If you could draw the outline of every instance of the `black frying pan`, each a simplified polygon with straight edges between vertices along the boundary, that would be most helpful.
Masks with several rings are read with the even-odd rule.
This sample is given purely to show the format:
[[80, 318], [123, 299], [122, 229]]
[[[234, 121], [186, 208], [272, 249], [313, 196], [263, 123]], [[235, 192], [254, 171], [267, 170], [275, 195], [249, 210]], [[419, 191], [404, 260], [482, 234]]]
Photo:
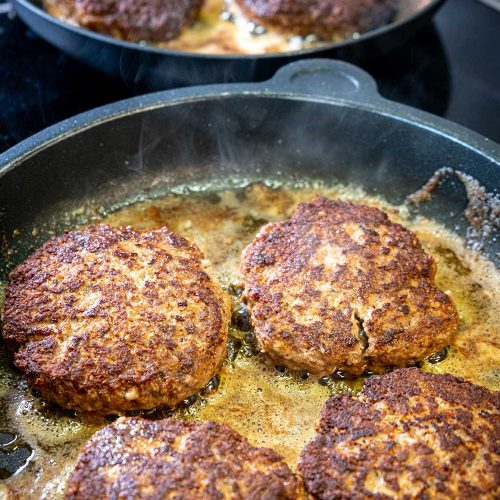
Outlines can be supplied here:
[[[248, 180], [276, 178], [282, 180], [309, 178], [356, 184], [397, 204], [423, 185], [437, 170], [447, 167], [474, 177], [485, 190], [483, 218], [491, 216], [491, 232], [482, 242], [484, 253], [500, 264], [499, 213], [500, 146], [468, 130], [428, 114], [381, 98], [370, 76], [350, 64], [325, 60], [308, 60], [284, 67], [271, 81], [258, 84], [238, 84], [179, 89], [139, 97], [106, 106], [65, 121], [44, 131], [21, 143], [0, 156], [0, 248], [17, 250], [4, 258], [0, 278], [47, 237], [49, 231], [60, 231], [98, 213], [138, 198], [159, 195], [180, 184], [198, 182], [211, 182], [217, 185]], [[447, 175], [431, 200], [419, 209], [465, 236], [469, 227], [463, 213], [469, 201], [463, 183], [456, 175]], [[43, 229], [37, 237], [32, 235], [33, 227]]]
[[[500, 147], [477, 134], [433, 116], [383, 99], [377, 94], [374, 81], [365, 73], [350, 64], [325, 60], [308, 60], [284, 67], [269, 83], [239, 84], [187, 88], [142, 96], [94, 110], [58, 124], [21, 143], [0, 156], [0, 280], [5, 279], [9, 270], [55, 233], [93, 219], [126, 203], [161, 195], [170, 190], [202, 183], [219, 188], [256, 180], [281, 181], [319, 179], [329, 182], [349, 182], [360, 186], [370, 193], [383, 195], [389, 202], [399, 204], [443, 167], [456, 170], [461, 179], [451, 172], [436, 188], [430, 201], [422, 204], [418, 209], [466, 237], [471, 228], [463, 214], [470, 201], [464, 187], [464, 179], [475, 203], [473, 214], [489, 224], [490, 233], [482, 238], [477, 234], [472, 242], [500, 266], [499, 211]], [[26, 450], [26, 456], [6, 455], [2, 457], [4, 470], [13, 471], [23, 465], [30, 452]]]
[[208, 55], [161, 49], [118, 40], [64, 23], [44, 12], [37, 0], [11, 0], [18, 15], [34, 32], [68, 54], [114, 77], [121, 77], [132, 86], [152, 90], [210, 83], [256, 81], [267, 79], [282, 65], [304, 57], [333, 57], [359, 63], [375, 60], [405, 41], [427, 22], [445, 0], [400, 0], [401, 6], [394, 22], [378, 29], [365, 33], [358, 38], [330, 44], [321, 47], [292, 52], [254, 55]]

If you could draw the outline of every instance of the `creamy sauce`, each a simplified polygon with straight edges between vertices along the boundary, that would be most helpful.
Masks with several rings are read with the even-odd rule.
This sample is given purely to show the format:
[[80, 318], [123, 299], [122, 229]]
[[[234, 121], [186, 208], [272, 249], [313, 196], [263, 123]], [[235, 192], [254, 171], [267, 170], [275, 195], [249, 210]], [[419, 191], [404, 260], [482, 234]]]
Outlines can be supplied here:
[[[184, 29], [180, 36], [173, 40], [162, 43], [150, 44], [161, 48], [209, 54], [256, 54], [299, 50], [318, 46], [327, 43], [340, 41], [346, 37], [333, 33], [331, 39], [322, 41], [312, 35], [303, 37], [290, 34], [269, 26], [263, 27], [253, 22], [247, 18], [233, 1], [215, 0], [206, 0], [195, 23]], [[56, 0], [44, 0], [44, 7], [52, 15], [64, 21], [77, 25], [76, 21], [60, 2]], [[352, 37], [358, 37], [357, 33]]]
[[[121, 209], [105, 217], [102, 221], [112, 225], [131, 225], [138, 228], [157, 228], [165, 225], [187, 236], [200, 246], [211, 261], [220, 281], [233, 294], [235, 310], [240, 306], [234, 285], [237, 279], [241, 251], [254, 237], [259, 228], [269, 221], [282, 220], [289, 216], [298, 202], [310, 200], [319, 194], [333, 198], [352, 199], [383, 208], [394, 221], [402, 222], [417, 234], [425, 249], [436, 258], [438, 268], [437, 281], [440, 288], [449, 292], [460, 313], [461, 321], [446, 358], [439, 363], [423, 362], [422, 369], [439, 373], [448, 372], [492, 389], [500, 390], [500, 330], [498, 323], [500, 305], [499, 272], [492, 264], [467, 248], [462, 239], [432, 221], [423, 219], [409, 220], [405, 208], [391, 206], [379, 199], [367, 198], [361, 191], [339, 187], [270, 188], [257, 184], [245, 188], [208, 194], [168, 195], [164, 198], [135, 204]], [[254, 445], [270, 447], [281, 453], [293, 469], [303, 445], [314, 436], [314, 425], [322, 406], [330, 394], [342, 391], [358, 391], [364, 379], [318, 381], [307, 375], [278, 370], [267, 363], [264, 357], [254, 352], [246, 323], [236, 314], [230, 333], [230, 355], [220, 375], [220, 387], [188, 402], [183, 409], [157, 411], [149, 414], [153, 418], [172, 415], [183, 418], [224, 421], [245, 436]], [[26, 468], [0, 485], [0, 493], [13, 498], [59, 498], [63, 493], [66, 480], [75, 462], [81, 444], [107, 421], [81, 416], [62, 410], [32, 394], [22, 376], [14, 371], [7, 356], [0, 358], [0, 424], [3, 429], [17, 435], [17, 444], [9, 445], [9, 454], [16, 447], [35, 450]], [[7, 449], [0, 444], [0, 452]]]

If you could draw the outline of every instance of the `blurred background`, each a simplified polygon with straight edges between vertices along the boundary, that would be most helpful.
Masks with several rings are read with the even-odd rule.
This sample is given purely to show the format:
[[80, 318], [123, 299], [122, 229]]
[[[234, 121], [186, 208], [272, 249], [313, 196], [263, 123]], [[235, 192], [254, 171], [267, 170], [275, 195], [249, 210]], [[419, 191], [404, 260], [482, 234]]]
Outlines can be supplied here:
[[[448, 0], [431, 22], [402, 46], [381, 57], [366, 61], [361, 64], [377, 81], [380, 91], [385, 97], [423, 109], [466, 126], [500, 143], [500, 0]], [[119, 79], [109, 78], [64, 54], [38, 37], [17, 18], [8, 2], [0, 0], [0, 153], [30, 135], [65, 118], [100, 105], [119, 100], [137, 94], [139, 89]]]

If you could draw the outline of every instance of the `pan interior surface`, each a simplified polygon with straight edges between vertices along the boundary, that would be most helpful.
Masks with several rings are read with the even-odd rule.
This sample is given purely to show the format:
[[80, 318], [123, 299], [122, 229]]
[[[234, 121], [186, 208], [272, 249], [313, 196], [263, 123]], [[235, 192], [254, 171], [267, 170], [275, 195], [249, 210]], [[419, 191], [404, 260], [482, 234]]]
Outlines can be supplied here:
[[[313, 35], [303, 36], [297, 36], [269, 26], [264, 27], [247, 18], [235, 4], [234, 0], [206, 0], [196, 22], [191, 26], [185, 29], [176, 39], [166, 42], [146, 44], [151, 46], [169, 50], [203, 54], [237, 54], [244, 55], [287, 52], [326, 47], [349, 40], [357, 40], [365, 34], [355, 33], [347, 38], [344, 33], [336, 32], [332, 33], [331, 39], [321, 39]], [[395, 22], [403, 22], [418, 14], [432, 4], [434, 0], [400, 0], [396, 7], [396, 11], [390, 23], [378, 29], [388, 27]], [[40, 5], [50, 14], [64, 22], [77, 25], [77, 21], [63, 3], [52, 0], [42, 0]], [[139, 43], [145, 45], [146, 41]]]
[[[255, 352], [236, 291], [232, 288], [241, 250], [267, 221], [287, 219], [296, 204], [320, 193], [332, 198], [351, 199], [382, 207], [394, 221], [400, 220], [416, 232], [428, 252], [437, 259], [439, 287], [450, 292], [462, 318], [451, 348], [424, 362], [423, 369], [459, 374], [481, 385], [499, 389], [498, 268], [500, 249], [498, 235], [498, 162], [472, 145], [387, 113], [378, 113], [342, 100], [337, 104], [250, 92], [245, 95], [222, 94], [215, 97], [199, 97], [128, 113], [91, 123], [30, 148], [0, 172], [0, 281], [4, 290], [9, 272], [44, 242], [64, 230], [99, 222], [148, 228], [167, 225], [193, 239], [204, 249], [222, 283], [233, 293], [234, 311], [228, 359], [219, 377], [200, 395], [175, 409], [163, 409], [146, 415], [152, 418], [174, 415], [184, 418], [223, 419], [255, 444], [275, 447], [293, 467], [300, 447], [310, 438], [319, 409], [331, 393], [358, 390], [364, 378], [351, 379], [337, 373], [322, 385], [312, 377], [275, 369]], [[55, 407], [31, 391], [21, 374], [13, 369], [11, 356], [2, 349], [0, 380], [0, 449], [5, 466], [0, 491], [27, 498], [60, 498], [82, 442], [111, 419], [79, 415]], [[350, 79], [341, 80], [347, 96], [353, 87]], [[417, 191], [416, 205], [405, 201]], [[430, 179], [435, 179], [422, 191], [418, 191]], [[305, 75], [297, 74], [296, 83]]]
[[[320, 381], [304, 373], [296, 373], [270, 365], [262, 355], [256, 352], [250, 328], [235, 284], [241, 251], [250, 242], [261, 227], [268, 222], [287, 218], [299, 202], [308, 201], [319, 195], [362, 202], [382, 208], [395, 221], [401, 222], [417, 233], [426, 251], [433, 255], [438, 265], [437, 284], [444, 290], [449, 291], [460, 313], [461, 322], [452, 344], [445, 352], [437, 353], [422, 363], [422, 369], [439, 373], [449, 372], [493, 389], [500, 389], [499, 350], [498, 307], [500, 303], [498, 284], [500, 276], [494, 265], [469, 248], [461, 237], [426, 217], [411, 217], [407, 206], [390, 204], [381, 197], [367, 194], [361, 187], [305, 181], [288, 184], [276, 182], [251, 182], [233, 179], [232, 186], [220, 189], [195, 182], [178, 186], [156, 198], [124, 202], [120, 208], [96, 210], [96, 206], [82, 206], [65, 216], [70, 226], [83, 227], [89, 223], [104, 222], [113, 225], [131, 225], [137, 228], [155, 228], [166, 226], [187, 236], [199, 245], [213, 264], [217, 277], [233, 297], [233, 316], [230, 332], [228, 357], [220, 374], [202, 392], [175, 408], [165, 408], [144, 414], [150, 418], [177, 417], [189, 419], [216, 420], [226, 422], [249, 439], [254, 445], [271, 447], [283, 455], [293, 469], [303, 445], [314, 436], [314, 426], [322, 406], [331, 393], [360, 390], [367, 375], [353, 378], [341, 373]], [[13, 437], [14, 442], [4, 454], [24, 453], [19, 462], [24, 465], [0, 487], [6, 493], [29, 497], [62, 497], [65, 482], [76, 460], [80, 445], [97, 430], [114, 418], [78, 414], [58, 408], [31, 391], [21, 375], [12, 369], [10, 358], [4, 350], [1, 361], [0, 377], [1, 389], [0, 418], [4, 434]], [[52, 232], [49, 228], [33, 227], [27, 235], [21, 231], [16, 235], [17, 241], [44, 239]], [[10, 476], [9, 471], [3, 471], [4, 477]]]

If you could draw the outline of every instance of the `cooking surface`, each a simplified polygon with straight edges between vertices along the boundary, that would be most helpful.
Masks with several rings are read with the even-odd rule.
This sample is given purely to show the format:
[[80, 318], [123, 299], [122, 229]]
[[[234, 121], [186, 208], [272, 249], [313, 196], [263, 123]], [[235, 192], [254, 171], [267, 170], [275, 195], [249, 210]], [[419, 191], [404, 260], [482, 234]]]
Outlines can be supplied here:
[[[328, 188], [317, 186], [298, 189], [271, 189], [259, 183], [243, 189], [206, 194], [175, 195], [126, 207], [108, 215], [103, 221], [113, 225], [130, 224], [139, 228], [155, 228], [167, 225], [172, 229], [186, 235], [199, 244], [213, 264], [217, 276], [233, 296], [234, 310], [229, 355], [220, 375], [220, 384], [213, 383], [207, 393], [187, 402], [182, 409], [151, 412], [149, 416], [158, 417], [166, 415], [225, 421], [256, 445], [273, 447], [294, 469], [300, 449], [314, 436], [314, 424], [324, 403], [331, 393], [360, 389], [364, 377], [345, 380], [341, 374], [322, 384], [312, 377], [277, 369], [255, 353], [241, 309], [235, 286], [241, 251], [254, 237], [259, 228], [268, 221], [281, 220], [289, 216], [298, 202], [310, 200], [318, 194], [363, 201], [383, 208], [394, 221], [403, 222], [417, 233], [425, 249], [435, 257], [438, 266], [437, 285], [450, 293], [460, 314], [460, 324], [448, 353], [433, 356], [423, 363], [423, 369], [439, 373], [448, 372], [493, 389], [500, 389], [498, 309], [499, 305], [498, 272], [491, 264], [465, 249], [462, 241], [437, 225], [425, 220], [405, 221], [405, 207], [392, 207], [380, 200], [366, 198], [359, 189], [349, 189], [339, 186]], [[31, 497], [51, 498], [62, 493], [64, 482], [74, 463], [80, 444], [105, 423], [102, 419], [76, 418], [73, 413], [59, 409], [33, 394], [20, 374], [14, 373], [5, 357], [0, 361], [0, 436], [17, 436], [15, 443], [3, 451], [20, 453], [21, 464], [34, 449], [36, 454], [25, 470], [3, 484], [10, 490]]]
[[[448, 118], [500, 142], [498, 76], [500, 72], [500, 59], [497, 54], [500, 43], [500, 13], [475, 0], [449, 0], [436, 16], [435, 21], [402, 47], [383, 60], [374, 61], [365, 67], [377, 80], [381, 91], [386, 97], [418, 107]], [[30, 135], [65, 118], [100, 105], [128, 97], [134, 94], [134, 88], [126, 88], [122, 82], [112, 80], [70, 58], [37, 37], [17, 19], [12, 19], [8, 13], [9, 7], [5, 0], [0, 0], [0, 72], [0, 108], [2, 112], [0, 123], [0, 152]]]

